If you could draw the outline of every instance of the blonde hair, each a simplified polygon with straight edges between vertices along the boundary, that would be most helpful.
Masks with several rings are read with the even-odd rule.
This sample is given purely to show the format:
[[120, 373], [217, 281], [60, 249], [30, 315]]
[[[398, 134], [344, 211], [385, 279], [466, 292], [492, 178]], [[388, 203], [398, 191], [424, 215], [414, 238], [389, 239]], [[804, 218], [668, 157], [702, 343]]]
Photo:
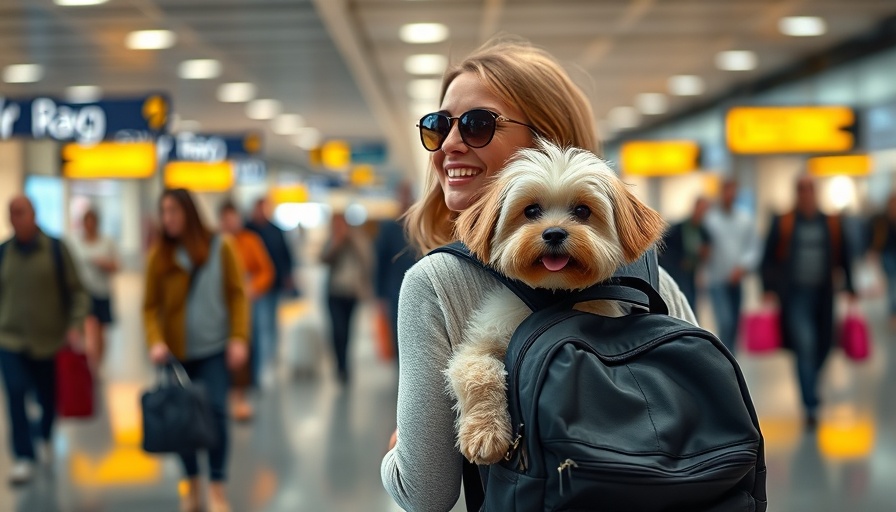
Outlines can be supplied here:
[[[448, 68], [442, 80], [441, 100], [454, 79], [464, 73], [474, 73], [489, 91], [505, 102], [518, 108], [538, 135], [561, 147], [571, 146], [586, 149], [598, 155], [600, 150], [591, 105], [579, 87], [575, 85], [568, 74], [550, 54], [522, 39], [503, 36], [488, 41], [461, 62]], [[407, 234], [411, 243], [423, 254], [437, 247], [454, 241], [453, 222], [457, 215], [446, 207], [444, 194], [431, 163], [422, 198], [410, 207], [405, 217]]]

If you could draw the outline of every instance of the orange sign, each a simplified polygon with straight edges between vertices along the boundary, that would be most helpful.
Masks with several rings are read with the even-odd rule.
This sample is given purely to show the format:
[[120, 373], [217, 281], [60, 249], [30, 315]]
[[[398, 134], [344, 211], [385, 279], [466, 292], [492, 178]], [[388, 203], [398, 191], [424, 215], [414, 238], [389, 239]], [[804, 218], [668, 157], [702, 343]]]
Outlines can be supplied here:
[[169, 188], [185, 188], [189, 190], [200, 192], [221, 192], [229, 190], [233, 187], [235, 180], [233, 164], [227, 161], [213, 163], [201, 162], [176, 161], [168, 163], [164, 170], [164, 178], [165, 186]]
[[651, 177], [687, 174], [699, 168], [699, 145], [692, 141], [631, 141], [623, 144], [621, 150], [621, 169], [626, 175]]
[[855, 113], [851, 108], [842, 106], [821, 106], [817, 107], [734, 107], [728, 113], [726, 119], [726, 134], [728, 147], [733, 153], [746, 154], [800, 153], [835, 152], [850, 151], [854, 145], [854, 134], [848, 130], [855, 124]]
[[810, 175], [818, 177], [836, 176], [840, 175], [853, 176], [866, 176], [871, 173], [872, 161], [869, 155], [843, 155], [837, 156], [814, 157], [807, 160], [807, 168]]
[[137, 179], [150, 177], [155, 173], [157, 164], [155, 143], [150, 142], [103, 142], [90, 146], [85, 146], [75, 143], [66, 144], [62, 150], [62, 171], [64, 177], [72, 179], [125, 179], [130, 178]]

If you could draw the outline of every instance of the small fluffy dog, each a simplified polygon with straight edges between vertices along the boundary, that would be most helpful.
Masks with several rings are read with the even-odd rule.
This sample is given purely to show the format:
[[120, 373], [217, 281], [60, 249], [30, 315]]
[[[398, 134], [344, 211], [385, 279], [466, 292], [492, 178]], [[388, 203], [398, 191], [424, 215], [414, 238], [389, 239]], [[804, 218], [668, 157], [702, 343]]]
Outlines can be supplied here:
[[[508, 277], [519, 280], [532, 287], [559, 290], [580, 290], [610, 278], [621, 265], [635, 261], [661, 237], [665, 224], [659, 214], [639, 201], [603, 161], [588, 151], [572, 148], [565, 150], [542, 140], [536, 149], [522, 149], [486, 188], [476, 202], [458, 217], [455, 228], [457, 235], [477, 257]], [[458, 447], [466, 458], [478, 464], [491, 464], [498, 461], [509, 451], [512, 433], [506, 395], [504, 358], [511, 335], [531, 311], [506, 287], [500, 285], [488, 295], [479, 309], [474, 312], [464, 334], [465, 341], [452, 357], [445, 372], [449, 393], [456, 399]], [[608, 316], [619, 316], [623, 313], [615, 301], [594, 301], [578, 305], [578, 309]]]

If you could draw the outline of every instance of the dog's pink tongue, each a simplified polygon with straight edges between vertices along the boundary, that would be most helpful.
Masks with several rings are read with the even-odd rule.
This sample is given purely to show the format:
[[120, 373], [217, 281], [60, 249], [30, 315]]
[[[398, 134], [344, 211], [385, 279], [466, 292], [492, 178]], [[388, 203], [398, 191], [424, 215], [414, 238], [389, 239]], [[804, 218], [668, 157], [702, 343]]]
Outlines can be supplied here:
[[561, 270], [568, 264], [569, 260], [569, 256], [545, 256], [541, 259], [544, 265], [549, 271], [555, 272]]

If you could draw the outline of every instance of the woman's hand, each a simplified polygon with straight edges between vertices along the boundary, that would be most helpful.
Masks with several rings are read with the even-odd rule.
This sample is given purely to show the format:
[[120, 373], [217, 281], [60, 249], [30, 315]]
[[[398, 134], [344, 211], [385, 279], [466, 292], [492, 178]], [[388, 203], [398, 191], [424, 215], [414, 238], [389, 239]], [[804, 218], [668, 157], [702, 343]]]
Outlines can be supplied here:
[[234, 370], [242, 368], [248, 362], [248, 344], [243, 340], [234, 338], [228, 342], [227, 351], [227, 362], [229, 369]]
[[159, 365], [165, 364], [171, 354], [169, 349], [164, 342], [157, 342], [152, 345], [150, 349], [149, 354], [150, 359], [154, 364]]
[[393, 433], [390, 438], [389, 445], [389, 449], [390, 451], [395, 447], [397, 443], [398, 433], [398, 429], [396, 429]]

